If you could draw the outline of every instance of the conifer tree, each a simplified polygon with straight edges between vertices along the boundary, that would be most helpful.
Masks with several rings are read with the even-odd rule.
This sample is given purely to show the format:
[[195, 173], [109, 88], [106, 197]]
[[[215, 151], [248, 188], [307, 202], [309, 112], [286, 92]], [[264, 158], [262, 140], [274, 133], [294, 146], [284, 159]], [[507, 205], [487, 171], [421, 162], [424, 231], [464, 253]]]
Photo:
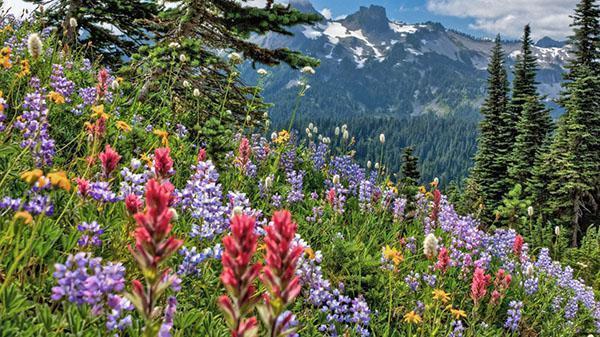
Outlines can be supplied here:
[[537, 83], [535, 79], [537, 68], [536, 58], [533, 54], [530, 27], [525, 25], [520, 55], [515, 65], [512, 98], [505, 121], [508, 133], [505, 139], [505, 146], [513, 148], [506, 162], [510, 163], [508, 183], [509, 188], [518, 183], [525, 183], [531, 176], [531, 168], [534, 163], [537, 151], [545, 140], [547, 134], [550, 130], [552, 121], [548, 111], [542, 102], [542, 98], [537, 91]]
[[45, 6], [38, 11], [43, 17], [47, 25], [57, 28], [58, 35], [62, 38], [64, 44], [72, 47], [76, 44], [82, 45], [90, 57], [104, 56], [104, 61], [111, 63], [119, 63], [131, 55], [142, 45], [148, 43], [151, 38], [141, 21], [153, 18], [160, 10], [155, 1], [145, 0], [58, 0], [54, 1], [40, 0], [24, 0], [32, 3]]
[[598, 62], [600, 58], [600, 27], [598, 7], [593, 0], [582, 0], [576, 8], [572, 26], [575, 33], [570, 38], [570, 44], [573, 49], [573, 57], [568, 65], [569, 72], [563, 85], [561, 103], [565, 109], [565, 114], [560, 118], [557, 131], [550, 148], [546, 171], [550, 173], [548, 188], [551, 197], [548, 203], [550, 214], [560, 221], [570, 226], [571, 234], [571, 245], [577, 245], [580, 234], [589, 224], [598, 220], [598, 207], [600, 179], [600, 80]]
[[507, 189], [506, 179], [501, 179], [507, 175], [507, 166], [505, 160], [509, 152], [508, 144], [504, 139], [507, 135], [506, 119], [508, 102], [508, 83], [506, 70], [504, 66], [504, 55], [499, 34], [495, 41], [490, 62], [488, 66], [488, 77], [487, 96], [481, 110], [484, 119], [480, 122], [480, 132], [478, 140], [478, 148], [475, 158], [475, 164], [471, 176], [473, 186], [478, 186], [480, 194], [483, 200], [484, 208], [482, 215], [483, 220], [491, 220], [491, 215], [498, 205]]
[[509, 174], [511, 185], [519, 183], [526, 184], [532, 177], [532, 167], [534, 167], [538, 153], [542, 150], [542, 146], [552, 128], [552, 120], [548, 110], [537, 96], [529, 96], [525, 102], [520, 119], [517, 124], [517, 133], [510, 163]]
[[406, 185], [412, 186], [416, 186], [420, 178], [420, 174], [418, 170], [418, 158], [413, 155], [414, 149], [412, 146], [407, 146], [409, 147], [404, 148], [403, 155], [403, 163], [401, 169], [402, 182]]

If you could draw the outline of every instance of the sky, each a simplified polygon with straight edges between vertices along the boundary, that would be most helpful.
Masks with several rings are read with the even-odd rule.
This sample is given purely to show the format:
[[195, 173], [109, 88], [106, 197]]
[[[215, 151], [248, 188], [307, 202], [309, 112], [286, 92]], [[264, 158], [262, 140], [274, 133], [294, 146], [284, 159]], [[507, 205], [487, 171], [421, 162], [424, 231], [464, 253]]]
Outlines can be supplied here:
[[[477, 36], [492, 37], [499, 33], [506, 39], [518, 39], [521, 35], [523, 27], [527, 23], [531, 25], [533, 37], [537, 39], [547, 36], [561, 41], [571, 34], [570, 25], [572, 12], [579, 0], [310, 0], [314, 7], [325, 15], [335, 18], [350, 14], [358, 10], [360, 6], [368, 6], [372, 4], [380, 5], [386, 7], [388, 18], [410, 23], [433, 21], [442, 23], [445, 27], [454, 29]], [[21, 0], [6, 0], [5, 7], [12, 6], [18, 10], [28, 6]], [[255, 3], [264, 3], [264, 0], [248, 0]], [[285, 2], [288, 0], [279, 0]]]

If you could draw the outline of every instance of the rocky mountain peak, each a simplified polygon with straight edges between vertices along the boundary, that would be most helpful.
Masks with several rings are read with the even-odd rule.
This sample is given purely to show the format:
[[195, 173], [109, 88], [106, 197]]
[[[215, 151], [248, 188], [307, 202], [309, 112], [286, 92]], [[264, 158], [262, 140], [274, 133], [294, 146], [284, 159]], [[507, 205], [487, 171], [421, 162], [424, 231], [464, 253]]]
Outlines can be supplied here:
[[383, 33], [389, 31], [389, 20], [387, 17], [385, 8], [381, 6], [372, 5], [368, 7], [361, 6], [359, 11], [346, 17], [343, 21], [344, 26], [351, 30], [357, 30], [361, 29], [364, 31], [372, 33]]

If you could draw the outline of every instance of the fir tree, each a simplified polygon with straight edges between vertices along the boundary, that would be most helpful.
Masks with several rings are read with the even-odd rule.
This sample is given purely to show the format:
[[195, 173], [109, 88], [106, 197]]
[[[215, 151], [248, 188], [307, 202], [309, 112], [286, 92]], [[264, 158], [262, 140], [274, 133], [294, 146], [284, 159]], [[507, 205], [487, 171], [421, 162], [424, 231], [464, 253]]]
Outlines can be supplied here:
[[538, 153], [541, 149], [552, 127], [552, 120], [548, 110], [537, 96], [529, 96], [525, 102], [519, 122], [517, 124], [517, 134], [512, 153], [511, 164], [509, 170], [509, 174], [511, 185], [522, 183], [526, 184], [532, 177], [532, 167], [534, 167]]
[[47, 24], [57, 28], [57, 33], [62, 39], [64, 44], [73, 47], [77, 44], [85, 46], [85, 50], [90, 57], [104, 56], [106, 62], [113, 63], [118, 63], [134, 53], [141, 46], [151, 40], [151, 36], [145, 28], [142, 21], [153, 18], [159, 11], [156, 1], [136, 0], [59, 0], [55, 1], [39, 0], [24, 0], [32, 3], [45, 6], [42, 11], [38, 11], [44, 18]]
[[487, 96], [481, 110], [484, 119], [480, 122], [480, 132], [478, 140], [478, 148], [475, 158], [475, 163], [471, 177], [473, 186], [478, 186], [480, 194], [483, 200], [484, 208], [481, 216], [486, 220], [491, 220], [492, 213], [498, 205], [507, 189], [506, 177], [507, 171], [505, 159], [509, 153], [509, 145], [504, 139], [508, 132], [505, 118], [507, 113], [508, 97], [508, 83], [506, 70], [504, 66], [504, 53], [502, 49], [500, 36], [497, 36], [488, 68], [488, 76]]
[[403, 163], [401, 169], [402, 182], [406, 185], [412, 186], [416, 186], [420, 178], [420, 174], [418, 170], [418, 158], [413, 155], [414, 149], [411, 145], [408, 147], [404, 148], [403, 155]]
[[546, 170], [550, 175], [548, 190], [551, 197], [548, 203], [550, 214], [569, 226], [571, 231], [571, 245], [577, 245], [580, 233], [593, 221], [598, 221], [598, 207], [600, 179], [600, 80], [598, 62], [600, 55], [599, 47], [600, 29], [600, 11], [593, 0], [582, 0], [576, 8], [573, 25], [575, 34], [569, 38], [573, 51], [573, 57], [568, 65], [569, 72], [563, 85], [564, 90], [561, 99], [561, 103], [565, 109], [565, 113], [560, 119], [555, 137], [552, 142]]
[[512, 148], [507, 161], [510, 165], [508, 183], [509, 188], [517, 183], [525, 183], [531, 176], [531, 168], [534, 163], [537, 151], [544, 141], [552, 123], [549, 113], [542, 102], [542, 98], [537, 91], [537, 83], [535, 79], [537, 68], [537, 61], [533, 54], [530, 27], [525, 25], [520, 55], [515, 65], [512, 98], [508, 112], [505, 116], [505, 124], [508, 132], [506, 136], [504, 145]]

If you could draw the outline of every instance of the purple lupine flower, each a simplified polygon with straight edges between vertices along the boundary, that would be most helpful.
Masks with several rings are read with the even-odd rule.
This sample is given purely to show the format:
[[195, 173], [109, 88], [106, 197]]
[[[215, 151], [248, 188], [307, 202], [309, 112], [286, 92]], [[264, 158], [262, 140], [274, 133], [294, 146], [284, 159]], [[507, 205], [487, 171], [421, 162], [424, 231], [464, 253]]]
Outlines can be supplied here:
[[106, 327], [108, 331], [113, 331], [117, 330], [122, 331], [128, 327], [132, 325], [132, 317], [128, 314], [124, 317], [122, 317], [126, 312], [134, 310], [134, 305], [126, 298], [118, 295], [110, 294], [108, 296], [107, 303], [109, 310], [107, 316]]
[[463, 337], [464, 327], [461, 320], [453, 320], [451, 323], [452, 331], [449, 335], [449, 337]]
[[505, 322], [504, 327], [514, 332], [518, 329], [519, 324], [521, 317], [521, 310], [524, 304], [520, 301], [511, 301], [509, 304], [510, 309], [508, 309], [507, 314], [508, 316]]
[[92, 105], [96, 102], [97, 96], [96, 88], [94, 87], [85, 87], [78, 90], [78, 94], [83, 101], [83, 107]]
[[401, 221], [404, 217], [404, 212], [406, 207], [407, 201], [407, 199], [403, 198], [396, 198], [393, 203], [392, 210], [393, 216], [396, 221]]
[[361, 181], [365, 179], [366, 175], [365, 171], [358, 164], [354, 162], [350, 156], [338, 156], [331, 159], [329, 172], [330, 176], [338, 175], [343, 180], [348, 182], [348, 189], [349, 193], [353, 195], [357, 193], [358, 187]]
[[220, 243], [213, 247], [209, 247], [205, 248], [201, 253], [197, 252], [197, 248], [192, 246], [191, 250], [184, 246], [180, 249], [179, 254], [183, 256], [184, 258], [182, 262], [178, 268], [178, 274], [183, 276], [188, 275], [200, 275], [201, 271], [200, 265], [205, 261], [211, 258], [220, 259], [223, 249]]
[[423, 274], [422, 278], [425, 283], [430, 287], [434, 288], [435, 287], [437, 282], [437, 278], [435, 274]]
[[100, 236], [104, 231], [96, 221], [93, 221], [89, 223], [83, 222], [77, 226], [78, 231], [83, 233], [78, 241], [79, 246], [83, 247], [96, 246], [100, 246], [102, 243]]
[[179, 205], [185, 211], [189, 211], [193, 218], [202, 221], [202, 225], [193, 224], [190, 236], [202, 239], [211, 239], [228, 228], [229, 224], [227, 217], [227, 207], [223, 206], [222, 190], [221, 186], [218, 182], [219, 175], [215, 167], [210, 160], [207, 161], [199, 161], [198, 164], [191, 167], [195, 172], [187, 182], [185, 188], [178, 193]]
[[89, 190], [88, 195], [97, 201], [105, 203], [113, 203], [118, 201], [122, 199], [121, 197], [117, 196], [117, 194], [112, 191], [108, 182], [102, 181], [95, 182], [91, 182], [89, 185]]
[[359, 185], [359, 192], [358, 196], [360, 209], [364, 211], [368, 211], [372, 210], [372, 202], [374, 198], [375, 187], [371, 180], [362, 180]]
[[182, 139], [188, 136], [189, 132], [185, 126], [184, 124], [178, 123], [176, 126], [175, 134], [178, 138]]
[[41, 167], [51, 165], [55, 150], [55, 145], [54, 140], [50, 138], [49, 131], [49, 125], [47, 119], [48, 111], [43, 91], [37, 90], [38, 91], [26, 95], [23, 105], [24, 112], [14, 124], [16, 128], [22, 132], [23, 139], [21, 143], [21, 147], [30, 150], [35, 162], [36, 167]]
[[139, 197], [143, 197], [145, 190], [145, 186], [147, 182], [153, 175], [152, 169], [147, 166], [148, 165], [144, 166], [144, 170], [141, 172], [136, 172], [141, 166], [141, 162], [134, 158], [131, 162], [129, 167], [125, 167], [121, 169], [120, 174], [123, 179], [120, 184], [119, 193], [120, 197], [124, 197], [130, 194], [134, 194]]
[[282, 196], [278, 194], [274, 194], [271, 198], [271, 203], [272, 207], [278, 209], [282, 207]]
[[6, 116], [4, 113], [5, 110], [7, 105], [5, 99], [2, 97], [0, 97], [0, 132], [3, 132], [6, 128], [6, 126], [4, 124], [5, 118], [6, 120]]
[[326, 163], [326, 157], [328, 149], [328, 145], [322, 142], [319, 142], [318, 146], [313, 143], [311, 143], [312, 156], [313, 167], [318, 171], [322, 170], [325, 167]]
[[291, 189], [287, 197], [288, 203], [292, 204], [303, 200], [304, 196], [302, 189], [303, 189], [303, 183], [304, 171], [291, 171], [287, 173], [287, 182], [291, 185]]
[[280, 161], [280, 165], [283, 169], [285, 173], [289, 175], [294, 169], [295, 164], [296, 160], [296, 150], [297, 149], [293, 148], [289, 150], [282, 153]]
[[[298, 326], [298, 322], [295, 315], [290, 311], [285, 311], [278, 316], [276, 320], [275, 327], [275, 331], [286, 331], [295, 327]], [[299, 337], [298, 333], [294, 332], [291, 333], [286, 336], [293, 337]], [[287, 322], [284, 327], [280, 327], [282, 323], [282, 322], [287, 321]]]
[[158, 333], [158, 337], [171, 337], [171, 330], [173, 326], [173, 321], [176, 310], [177, 302], [176, 298], [174, 296], [170, 296], [167, 300], [167, 304], [165, 308], [163, 322]]
[[52, 73], [50, 77], [50, 85], [53, 89], [55, 91], [59, 93], [63, 96], [67, 102], [70, 102], [70, 97], [74, 91], [75, 83], [67, 79], [64, 73], [64, 69], [62, 65], [58, 64], [52, 64]]
[[23, 209], [27, 211], [33, 215], [46, 214], [44, 215], [52, 216], [54, 212], [54, 206], [51, 201], [49, 196], [33, 193], [29, 198], [29, 200], [23, 204]]
[[55, 271], [53, 275], [57, 280], [58, 285], [52, 288], [52, 294], [51, 298], [56, 301], [65, 299], [72, 303], [79, 305], [87, 304], [92, 305], [92, 309], [94, 313], [100, 313], [109, 295], [122, 292], [125, 286], [125, 278], [124, 280], [125, 268], [119, 263], [115, 264], [111, 263], [102, 266], [102, 258], [95, 258], [89, 253], [81, 252], [75, 255], [69, 255], [65, 264], [55, 264]]
[[[420, 283], [420, 274], [413, 271], [412, 271], [405, 277], [404, 282], [410, 287], [411, 291], [415, 292], [419, 289]], [[392, 268], [393, 270], [393, 266], [392, 264]]]

